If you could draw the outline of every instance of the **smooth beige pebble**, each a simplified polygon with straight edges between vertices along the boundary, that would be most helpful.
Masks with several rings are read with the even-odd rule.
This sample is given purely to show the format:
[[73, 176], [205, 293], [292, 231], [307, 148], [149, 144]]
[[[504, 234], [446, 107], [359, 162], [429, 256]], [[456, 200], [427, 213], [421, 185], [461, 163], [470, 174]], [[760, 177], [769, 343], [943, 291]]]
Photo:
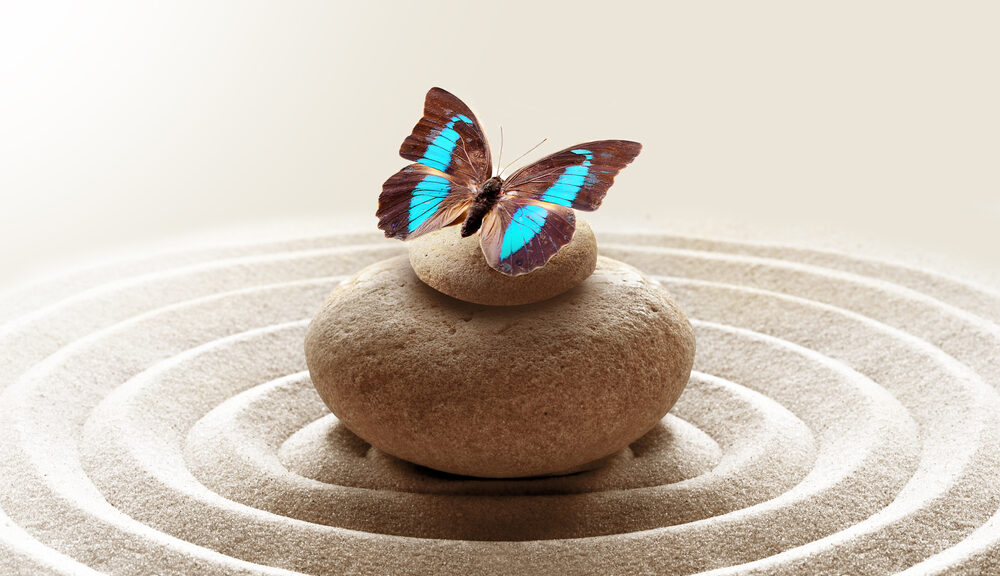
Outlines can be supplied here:
[[592, 228], [583, 220], [577, 217], [575, 233], [570, 243], [562, 247], [545, 265], [526, 274], [509, 276], [495, 270], [488, 265], [482, 252], [478, 233], [462, 239], [459, 226], [451, 226], [408, 241], [410, 263], [419, 278], [430, 286], [450, 296], [468, 302], [492, 305], [518, 305], [541, 301], [565, 292], [582, 282], [594, 271], [597, 260], [597, 244]]
[[404, 255], [371, 265], [335, 289], [311, 323], [304, 346], [312, 381], [327, 406], [350, 430], [383, 452], [441, 471], [483, 477], [520, 477], [564, 473], [588, 467], [634, 442], [654, 426], [673, 405], [688, 382], [696, 345], [688, 319], [663, 290], [631, 266], [600, 256], [595, 272], [573, 289], [543, 302], [515, 307], [497, 307], [459, 301], [430, 288], [418, 278]]

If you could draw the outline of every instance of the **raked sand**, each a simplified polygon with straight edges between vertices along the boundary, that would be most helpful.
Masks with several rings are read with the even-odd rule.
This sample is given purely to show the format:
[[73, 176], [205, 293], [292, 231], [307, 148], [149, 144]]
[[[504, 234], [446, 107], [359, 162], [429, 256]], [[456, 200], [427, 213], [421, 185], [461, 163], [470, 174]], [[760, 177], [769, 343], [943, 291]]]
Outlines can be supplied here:
[[1000, 296], [949, 277], [844, 253], [663, 235], [603, 234], [598, 230], [600, 250], [657, 278], [690, 316], [698, 342], [692, 381], [661, 425], [598, 470], [565, 477], [524, 480], [475, 480], [428, 471], [380, 454], [339, 425], [311, 387], [302, 351], [308, 321], [340, 279], [377, 260], [406, 253], [403, 245], [372, 234], [341, 235], [173, 254], [86, 271], [8, 294], [0, 310], [0, 574], [578, 574], [1000, 574]]

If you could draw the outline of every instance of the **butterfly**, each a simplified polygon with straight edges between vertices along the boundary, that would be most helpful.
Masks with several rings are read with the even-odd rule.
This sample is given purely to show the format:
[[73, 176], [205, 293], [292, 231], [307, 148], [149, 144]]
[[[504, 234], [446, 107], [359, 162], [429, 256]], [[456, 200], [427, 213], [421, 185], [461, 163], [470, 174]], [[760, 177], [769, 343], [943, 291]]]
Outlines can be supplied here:
[[570, 242], [575, 230], [575, 210], [593, 211], [599, 207], [618, 172], [633, 160], [642, 149], [639, 143], [622, 140], [604, 140], [583, 143], [552, 154], [516, 171], [506, 179], [493, 175], [490, 149], [484, 132], [469, 107], [453, 94], [435, 86], [426, 95], [423, 116], [401, 145], [400, 157], [416, 162], [403, 168], [384, 183], [376, 215], [386, 237], [406, 240], [461, 222], [461, 235], [466, 238], [478, 231], [485, 260], [493, 269], [510, 276], [524, 274], [545, 265], [560, 248]]

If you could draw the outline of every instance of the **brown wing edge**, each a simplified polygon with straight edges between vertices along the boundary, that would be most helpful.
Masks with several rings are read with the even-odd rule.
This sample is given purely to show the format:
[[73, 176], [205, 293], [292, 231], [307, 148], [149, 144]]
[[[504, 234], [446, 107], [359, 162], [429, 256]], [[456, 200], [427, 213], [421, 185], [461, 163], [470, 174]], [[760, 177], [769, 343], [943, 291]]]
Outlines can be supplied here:
[[448, 172], [469, 182], [461, 182], [471, 187], [477, 187], [490, 177], [492, 170], [491, 155], [488, 140], [477, 118], [468, 105], [453, 94], [439, 87], [433, 87], [426, 93], [423, 115], [400, 146], [399, 155], [405, 159], [416, 162], [423, 157], [427, 148], [433, 140], [432, 135], [446, 125], [452, 116], [459, 114], [465, 115], [472, 121], [471, 125], [459, 122], [454, 127], [461, 137], [462, 153], [453, 155], [454, 166], [449, 166]]

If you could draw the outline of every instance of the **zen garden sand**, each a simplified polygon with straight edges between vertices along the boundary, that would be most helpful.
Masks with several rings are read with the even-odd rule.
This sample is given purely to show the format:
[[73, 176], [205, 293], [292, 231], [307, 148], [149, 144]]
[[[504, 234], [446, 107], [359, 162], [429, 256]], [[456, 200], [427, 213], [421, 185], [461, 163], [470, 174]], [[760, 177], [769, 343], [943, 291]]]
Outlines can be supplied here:
[[[522, 479], [482, 479], [434, 471], [389, 456], [351, 433], [329, 410], [310, 381], [303, 345], [311, 322], [340, 281], [375, 263], [396, 257], [395, 274], [405, 270], [407, 247], [374, 233], [344, 234], [169, 254], [79, 272], [7, 294], [0, 308], [0, 573], [25, 574], [750, 574], [1000, 574], [1000, 296], [939, 273], [841, 252], [656, 234], [597, 233], [601, 255], [624, 263], [658, 285], [689, 319], [697, 345], [690, 379], [666, 416], [653, 423], [652, 430], [583, 473]], [[585, 445], [596, 425], [581, 413], [576, 431]], [[636, 353], [657, 365], [654, 347]], [[574, 403], [569, 392], [556, 402]]]

